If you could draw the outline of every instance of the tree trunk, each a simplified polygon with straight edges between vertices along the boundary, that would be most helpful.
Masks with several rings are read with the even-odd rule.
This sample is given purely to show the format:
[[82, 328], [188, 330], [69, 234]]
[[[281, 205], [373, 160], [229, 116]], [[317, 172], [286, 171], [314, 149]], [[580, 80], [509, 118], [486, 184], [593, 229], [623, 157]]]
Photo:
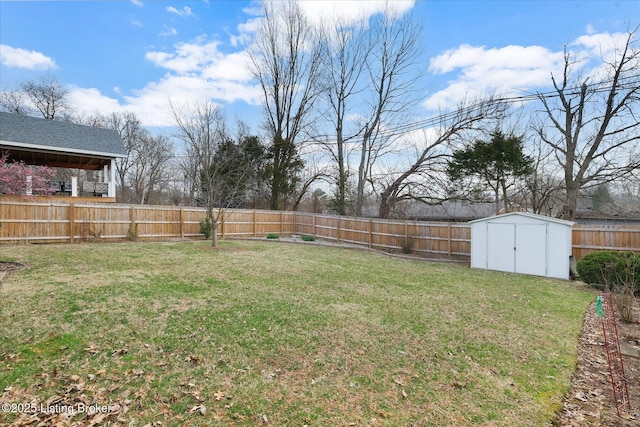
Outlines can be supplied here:
[[218, 224], [217, 220], [215, 219], [213, 220], [212, 221], [212, 228], [211, 245], [212, 247], [216, 247], [218, 242], [217, 232]]
[[571, 221], [575, 219], [576, 215], [577, 205], [577, 200], [579, 191], [578, 187], [575, 182], [571, 182], [566, 184], [566, 193], [565, 197], [563, 201], [562, 212], [562, 219]]

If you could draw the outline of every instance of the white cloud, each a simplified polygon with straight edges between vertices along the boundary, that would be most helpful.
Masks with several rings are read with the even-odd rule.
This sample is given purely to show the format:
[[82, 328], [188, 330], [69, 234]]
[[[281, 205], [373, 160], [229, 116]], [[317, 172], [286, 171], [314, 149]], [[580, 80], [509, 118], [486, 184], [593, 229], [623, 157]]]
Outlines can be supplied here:
[[44, 70], [57, 68], [55, 61], [51, 58], [39, 52], [26, 50], [21, 48], [15, 48], [4, 44], [0, 44], [0, 63], [8, 67], [17, 68], [23, 68], [33, 70]]
[[205, 79], [220, 79], [234, 81], [247, 81], [251, 79], [251, 74], [249, 70], [249, 59], [247, 53], [242, 51], [228, 54], [223, 53], [218, 49], [221, 42], [216, 40], [208, 41], [201, 37], [193, 42], [177, 44], [173, 53], [152, 51], [146, 54], [145, 58], [159, 67], [165, 68], [180, 75], [198, 75]]
[[136, 6], [139, 7], [143, 7], [144, 5], [142, 1], [140, 0], [131, 0], [131, 3]]
[[500, 48], [489, 48], [464, 44], [457, 48], [446, 51], [431, 59], [428, 71], [437, 74], [455, 73], [454, 78], [450, 80], [448, 86], [428, 97], [423, 105], [427, 108], [434, 110], [439, 108], [450, 109], [455, 108], [458, 103], [465, 99], [484, 96], [489, 93], [496, 93], [502, 95], [509, 95], [520, 94], [524, 91], [549, 84], [550, 73], [558, 73], [562, 69], [563, 61], [563, 53], [551, 51], [541, 46], [521, 46], [511, 45]]
[[76, 110], [87, 113], [97, 112], [105, 115], [114, 112], [118, 112], [123, 110], [123, 108], [117, 100], [101, 94], [99, 90], [95, 88], [82, 88], [75, 86], [69, 86], [68, 101]]
[[143, 27], [143, 23], [141, 21], [134, 19], [132, 19], [131, 22], [132, 25], [142, 28]]
[[253, 39], [254, 35], [258, 30], [261, 22], [261, 18], [252, 18], [243, 23], [239, 24], [237, 27], [238, 33], [237, 35], [229, 34], [230, 42], [233, 47], [237, 47], [241, 45], [246, 45], [250, 44]]
[[186, 105], [198, 100], [207, 99], [222, 102], [231, 103], [237, 101], [243, 101], [256, 105], [259, 101], [259, 92], [258, 88], [247, 84], [225, 80], [208, 80], [198, 76], [185, 76], [167, 75], [159, 81], [147, 84], [143, 89], [134, 92], [132, 96], [125, 96], [127, 110], [133, 111], [143, 120], [145, 125], [160, 126], [171, 126], [173, 123], [170, 115], [169, 100], [176, 105]]
[[174, 36], [178, 34], [178, 32], [175, 28], [164, 25], [164, 30], [158, 34], [161, 36], [164, 37], [170, 36]]
[[[605, 33], [591, 34], [580, 36], [569, 46], [574, 49], [572, 52], [578, 60], [580, 66], [588, 69], [584, 78], [589, 78], [590, 82], [595, 82], [607, 80], [611, 77], [610, 63], [617, 62], [615, 58], [619, 58], [628, 40], [629, 35], [626, 33], [615, 33], [611, 34], [606, 32]], [[627, 63], [625, 67], [626, 70], [634, 69], [640, 69], [640, 60], [637, 56], [636, 59]], [[640, 52], [638, 45], [628, 47], [633, 51]]]
[[202, 43], [197, 41], [193, 43], [180, 43], [176, 45], [173, 53], [149, 51], [145, 56], [146, 59], [154, 63], [155, 65], [181, 74], [198, 71], [203, 67], [213, 62], [221, 56], [217, 48], [219, 41], [214, 41]]
[[[190, 42], [176, 44], [171, 52], [151, 51], [146, 54], [146, 59], [158, 67], [166, 69], [167, 73], [161, 79], [147, 84], [142, 88], [123, 96], [121, 101], [104, 95], [95, 89], [74, 88], [70, 93], [70, 102], [77, 110], [87, 113], [97, 112], [106, 113], [113, 111], [130, 111], [138, 115], [145, 126], [173, 126], [169, 105], [169, 99], [177, 105], [192, 103], [196, 100], [208, 99], [216, 102], [229, 104], [240, 101], [252, 105], [260, 105], [260, 89], [251, 82], [252, 76], [249, 70], [249, 59], [247, 53], [243, 51], [224, 53], [219, 50], [220, 41], [200, 37]], [[121, 88], [113, 88], [116, 93], [121, 94]]]
[[[493, 93], [500, 95], [520, 95], [524, 92], [531, 92], [550, 89], [551, 75], [562, 76], [564, 64], [564, 51], [552, 51], [542, 46], [520, 46], [512, 45], [496, 48], [464, 44], [456, 48], [448, 50], [431, 59], [428, 71], [434, 74], [450, 77], [445, 88], [432, 94], [424, 101], [423, 106], [428, 109], [453, 109], [460, 101]], [[588, 26], [586, 30], [587, 34], [580, 36], [567, 46], [573, 62], [573, 72], [581, 72], [583, 77], [589, 77], [592, 83], [606, 78], [605, 71], [607, 65], [602, 61], [611, 62], [615, 56], [619, 55], [627, 40], [628, 33], [595, 33], [593, 26]]]
[[176, 9], [175, 7], [169, 6], [166, 9], [167, 12], [175, 14], [181, 17], [183, 17], [194, 16], [194, 15], [191, 8], [187, 6], [185, 6], [180, 10]]
[[412, 9], [415, 4], [415, 0], [397, 0], [393, 1], [379, 0], [370, 0], [366, 1], [356, 0], [323, 0], [309, 1], [297, 0], [305, 13], [314, 23], [319, 24], [334, 17], [340, 18], [347, 25], [366, 20], [375, 15], [387, 11], [400, 16]]
[[619, 50], [623, 48], [627, 40], [628, 35], [624, 33], [612, 33], [605, 32], [603, 33], [591, 33], [579, 37], [569, 46], [586, 50], [586, 54], [593, 57], [595, 59], [603, 59], [608, 62]]

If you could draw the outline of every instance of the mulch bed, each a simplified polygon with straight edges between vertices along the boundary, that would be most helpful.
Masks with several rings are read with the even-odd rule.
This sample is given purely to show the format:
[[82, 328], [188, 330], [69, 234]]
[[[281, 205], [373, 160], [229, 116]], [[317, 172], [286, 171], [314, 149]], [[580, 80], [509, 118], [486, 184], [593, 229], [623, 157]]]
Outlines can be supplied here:
[[[640, 357], [623, 356], [623, 360], [627, 381], [631, 410], [622, 410], [620, 416], [616, 412], [602, 327], [602, 321], [595, 314], [595, 301], [585, 313], [583, 328], [578, 347], [578, 363], [572, 381], [571, 389], [564, 399], [562, 412], [554, 425], [566, 427], [637, 427], [640, 423]], [[628, 324], [617, 321], [620, 342], [636, 348], [640, 348], [640, 301], [636, 300], [634, 308], [634, 323]]]

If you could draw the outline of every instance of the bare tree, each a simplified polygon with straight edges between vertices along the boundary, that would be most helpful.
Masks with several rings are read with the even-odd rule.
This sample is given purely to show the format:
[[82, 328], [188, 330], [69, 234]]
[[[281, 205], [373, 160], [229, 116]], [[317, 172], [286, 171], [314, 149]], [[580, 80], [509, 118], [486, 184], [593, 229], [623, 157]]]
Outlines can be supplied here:
[[[182, 163], [185, 175], [194, 183], [194, 191], [205, 206], [207, 217], [211, 223], [211, 246], [217, 246], [217, 229], [223, 220], [227, 209], [234, 207], [237, 202], [243, 198], [247, 183], [246, 177], [253, 173], [257, 166], [246, 159], [229, 153], [240, 152], [235, 150], [231, 130], [220, 107], [209, 101], [201, 101], [180, 109], [170, 102], [173, 117], [178, 130], [177, 137], [184, 142], [185, 157]], [[244, 139], [253, 145], [252, 136]], [[242, 167], [238, 167], [239, 162], [244, 162]], [[260, 159], [259, 153], [256, 158]]]
[[536, 128], [540, 138], [554, 150], [554, 154], [564, 173], [564, 197], [562, 211], [563, 219], [575, 219], [577, 200], [580, 190], [588, 186], [621, 178], [640, 167], [640, 162], [629, 155], [628, 149], [640, 141], [640, 53], [635, 38], [636, 30], [628, 33], [623, 47], [617, 49], [611, 58], [602, 58], [603, 64], [601, 71], [606, 72], [606, 77], [601, 81], [592, 83], [592, 78], [575, 76], [577, 62], [572, 54], [565, 50], [564, 72], [559, 79], [552, 75], [554, 96], [539, 95], [545, 120]]
[[295, 190], [296, 176], [303, 164], [298, 153], [299, 138], [309, 124], [313, 102], [319, 93], [318, 80], [321, 53], [314, 31], [296, 2], [290, 1], [285, 3], [266, 3], [264, 10], [265, 15], [256, 38], [255, 49], [250, 52], [253, 67], [252, 71], [261, 88], [265, 107], [266, 128], [271, 138], [269, 149], [270, 153], [269, 184], [271, 188], [270, 203], [271, 209], [280, 209], [281, 199]]
[[417, 103], [419, 72], [417, 68], [419, 60], [419, 43], [420, 29], [411, 16], [398, 17], [388, 10], [373, 22], [369, 31], [371, 49], [368, 53], [366, 60], [367, 85], [369, 89], [368, 111], [364, 112], [360, 121], [361, 125], [359, 155], [360, 155], [356, 188], [355, 215], [362, 215], [365, 185], [370, 178], [373, 165], [391, 145], [388, 129], [396, 127], [406, 120], [409, 108]]
[[393, 178], [387, 182], [381, 192], [378, 216], [383, 219], [389, 217], [396, 203], [403, 200], [414, 200], [429, 204], [440, 203], [446, 198], [446, 168], [456, 142], [468, 132], [482, 130], [486, 122], [500, 118], [506, 110], [506, 104], [494, 102], [491, 98], [477, 103], [469, 104], [462, 103], [454, 113], [442, 115], [437, 130], [433, 136], [424, 135], [423, 143], [416, 147], [416, 156], [405, 169], [396, 173]]
[[329, 154], [336, 167], [337, 171], [335, 180], [336, 190], [332, 205], [336, 213], [340, 215], [347, 215], [347, 186], [350, 173], [348, 158], [349, 153], [347, 147], [350, 142], [359, 136], [361, 129], [348, 130], [346, 117], [353, 109], [353, 102], [364, 89], [363, 84], [366, 60], [371, 48], [370, 39], [366, 39], [366, 29], [364, 21], [356, 25], [351, 26], [338, 18], [329, 21], [323, 31], [322, 78], [324, 89], [323, 93], [329, 105], [327, 117], [336, 133], [319, 142]]
[[516, 198], [521, 206], [527, 206], [533, 213], [551, 216], [556, 216], [561, 210], [561, 206], [560, 196], [563, 184], [558, 170], [552, 162], [553, 150], [538, 138], [534, 138], [530, 144], [529, 151], [533, 160], [532, 169], [532, 173], [524, 178], [523, 183], [518, 187]]
[[175, 123], [178, 129], [177, 137], [184, 142], [184, 147], [186, 158], [184, 171], [194, 185], [192, 192], [196, 191], [203, 196], [207, 217], [212, 223], [212, 246], [217, 246], [217, 232], [219, 212], [215, 213], [215, 181], [217, 177], [213, 174], [214, 158], [217, 148], [227, 136], [226, 122], [219, 107], [210, 101], [202, 101], [180, 109], [170, 101], [170, 106]]
[[21, 89], [26, 95], [34, 106], [45, 119], [59, 119], [65, 113], [69, 111], [69, 106], [67, 103], [67, 92], [62, 83], [53, 74], [47, 74], [36, 81], [27, 81], [21, 84]]
[[27, 105], [26, 100], [26, 94], [21, 91], [1, 90], [0, 93], [0, 107], [3, 111], [14, 114], [21, 115], [30, 115], [31, 111]]
[[135, 198], [132, 193], [132, 189], [129, 185], [129, 177], [133, 166], [138, 161], [139, 153], [143, 152], [138, 148], [142, 143], [142, 139], [146, 136], [147, 132], [142, 126], [140, 121], [134, 113], [127, 112], [123, 113], [113, 113], [110, 115], [102, 118], [103, 125], [97, 124], [97, 125], [118, 131], [119, 135], [127, 153], [127, 157], [116, 160], [116, 172], [119, 188], [119, 197], [124, 201], [132, 202]]
[[132, 196], [137, 203], [144, 204], [154, 199], [158, 201], [159, 191], [168, 180], [168, 172], [169, 164], [173, 156], [173, 146], [170, 140], [164, 135], [153, 136], [145, 132], [141, 137], [131, 152], [129, 152], [129, 157], [134, 160], [126, 172], [127, 182], [131, 189]]
[[141, 122], [135, 114], [130, 112], [121, 112], [105, 116], [98, 113], [73, 117], [73, 121], [88, 126], [101, 127], [117, 131], [126, 150], [128, 156], [116, 160], [116, 176], [118, 188], [118, 201], [143, 204], [147, 203], [152, 199], [160, 201], [161, 185], [166, 182], [169, 174], [170, 163], [173, 156], [173, 145], [166, 136], [152, 136], [147, 129], [143, 128]]

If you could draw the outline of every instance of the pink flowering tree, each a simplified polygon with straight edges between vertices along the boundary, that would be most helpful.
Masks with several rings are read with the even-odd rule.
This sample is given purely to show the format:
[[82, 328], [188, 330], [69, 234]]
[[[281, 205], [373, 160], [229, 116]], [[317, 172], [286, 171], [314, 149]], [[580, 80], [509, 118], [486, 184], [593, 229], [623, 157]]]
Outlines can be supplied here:
[[52, 195], [56, 190], [48, 183], [55, 177], [56, 173], [54, 169], [44, 166], [29, 166], [24, 164], [24, 162], [8, 162], [8, 153], [4, 153], [0, 158], [0, 194], [15, 195], [27, 195], [29, 192], [34, 195]]

